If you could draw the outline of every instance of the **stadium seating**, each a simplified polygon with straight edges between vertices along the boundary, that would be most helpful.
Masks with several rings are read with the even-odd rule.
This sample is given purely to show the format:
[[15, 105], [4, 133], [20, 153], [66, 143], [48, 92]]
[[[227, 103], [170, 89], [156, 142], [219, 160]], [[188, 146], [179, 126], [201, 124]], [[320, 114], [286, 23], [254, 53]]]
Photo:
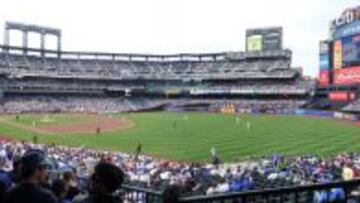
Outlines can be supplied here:
[[[111, 163], [121, 168], [125, 173], [125, 184], [150, 188], [154, 190], [163, 191], [171, 185], [176, 185], [181, 188], [181, 196], [198, 195], [209, 195], [252, 190], [259, 190], [300, 185], [306, 185], [325, 182], [351, 179], [360, 174], [360, 155], [353, 153], [345, 153], [327, 157], [326, 158], [313, 155], [286, 157], [274, 153], [268, 157], [230, 164], [187, 164], [168, 161], [138, 154], [128, 154], [124, 153], [51, 145], [36, 144], [23, 142], [15, 142], [3, 139], [0, 142], [0, 168], [10, 179], [13, 184], [8, 185], [9, 190], [21, 181], [16, 178], [16, 164], [26, 152], [35, 149], [42, 152], [48, 159], [50, 177], [48, 184], [67, 173], [75, 173], [71, 186], [76, 188], [76, 191], [88, 191], [87, 184], [91, 179], [90, 177], [94, 167], [99, 161]], [[334, 200], [341, 201], [344, 197], [345, 193], [340, 188]], [[319, 194], [315, 193], [308, 193], [303, 197], [312, 200]], [[0, 182], [5, 180], [1, 177]]]
[[352, 102], [346, 106], [342, 108], [344, 109], [341, 110], [348, 112], [360, 112], [360, 99], [357, 100], [353, 102]]
[[[243, 103], [242, 99], [256, 97], [276, 100], [289, 99], [306, 101], [309, 96], [314, 89], [315, 83], [302, 78], [301, 69], [291, 68], [291, 52], [287, 50], [254, 53], [238, 52], [204, 55], [196, 55], [192, 54], [184, 55], [159, 56], [151, 55], [131, 55], [72, 52], [63, 52], [60, 59], [51, 52], [33, 49], [25, 55], [22, 48], [0, 46], [0, 90], [5, 93], [0, 108], [1, 112], [17, 112], [42, 111], [55, 112], [60, 111], [71, 112], [83, 110], [87, 112], [107, 112], [136, 111], [142, 109], [153, 108], [174, 102], [174, 106], [179, 106], [176, 100], [166, 100], [169, 96], [184, 99], [181, 103], [191, 104], [191, 101], [201, 101], [205, 97], [208, 104], [211, 104], [220, 97], [228, 97], [233, 99], [233, 103]], [[88, 98], [77, 98], [72, 95], [88, 95]], [[121, 96], [123, 99], [113, 99], [114, 95]], [[26, 95], [26, 99], [20, 99], [19, 95]], [[215, 102], [220, 105], [226, 101]], [[94, 96], [98, 99], [90, 99]], [[59, 96], [59, 100], [53, 99]]]
[[20, 77], [37, 74], [39, 75], [58, 76], [69, 76], [69, 75], [81, 77], [107, 77], [125, 79], [148, 78], [148, 79], [163, 78], [197, 78], [204, 79], [233, 77], [246, 78], [258, 77], [263, 78], [281, 77], [288, 78], [294, 77], [294, 74], [298, 73], [296, 69], [290, 69], [290, 62], [288, 59], [278, 58], [260, 60], [242, 61], [229, 61], [189, 62], [183, 61], [173, 62], [141, 61], [117, 61], [107, 60], [85, 59], [71, 59], [43, 58], [39, 56], [27, 56], [21, 55], [0, 53], [1, 64], [12, 67], [12, 70], [7, 69], [7, 73]]

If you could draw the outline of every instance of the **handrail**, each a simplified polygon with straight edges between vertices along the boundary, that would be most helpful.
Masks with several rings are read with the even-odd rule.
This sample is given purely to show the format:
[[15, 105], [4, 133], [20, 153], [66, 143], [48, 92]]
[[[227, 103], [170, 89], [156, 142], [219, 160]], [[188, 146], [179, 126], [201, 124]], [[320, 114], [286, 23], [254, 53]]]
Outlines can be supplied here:
[[360, 179], [354, 179], [354, 180], [343, 182], [345, 181], [340, 181], [323, 184], [318, 184], [298, 186], [286, 187], [277, 188], [273, 189], [269, 189], [250, 191], [241, 192], [237, 192], [222, 194], [217, 194], [209, 196], [197, 196], [187, 197], [181, 198], [181, 202], [190, 202], [194, 201], [215, 200], [224, 199], [239, 198], [249, 196], [263, 196], [281, 194], [285, 194], [302, 192], [309, 191], [317, 191], [326, 190], [334, 188], [338, 188], [356, 186], [360, 186]]

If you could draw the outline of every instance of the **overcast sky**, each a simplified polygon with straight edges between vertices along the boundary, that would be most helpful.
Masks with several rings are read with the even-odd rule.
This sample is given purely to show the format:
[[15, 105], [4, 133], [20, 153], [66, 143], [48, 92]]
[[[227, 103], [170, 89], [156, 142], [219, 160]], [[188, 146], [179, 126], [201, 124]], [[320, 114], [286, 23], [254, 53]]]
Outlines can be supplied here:
[[[62, 29], [63, 39], [63, 50], [74, 51], [97, 51], [166, 54], [175, 53], [203, 53], [229, 51], [243, 51], [245, 47], [245, 31], [248, 28], [272, 26], [284, 26], [284, 46], [293, 50], [293, 65], [303, 67], [306, 75], [316, 76], [318, 72], [318, 40], [327, 38], [329, 21], [339, 15], [343, 10], [360, 4], [360, 0], [104, 0], [100, 1], [90, 0], [0, 0], [0, 27], [3, 27], [5, 20], [49, 26]], [[11, 41], [12, 45], [21, 45], [21, 34], [14, 32]], [[30, 35], [30, 46], [39, 47], [40, 41], [39, 36]], [[47, 48], [56, 48], [55, 40], [49, 37]], [[3, 32], [0, 32], [0, 39], [3, 40]]]

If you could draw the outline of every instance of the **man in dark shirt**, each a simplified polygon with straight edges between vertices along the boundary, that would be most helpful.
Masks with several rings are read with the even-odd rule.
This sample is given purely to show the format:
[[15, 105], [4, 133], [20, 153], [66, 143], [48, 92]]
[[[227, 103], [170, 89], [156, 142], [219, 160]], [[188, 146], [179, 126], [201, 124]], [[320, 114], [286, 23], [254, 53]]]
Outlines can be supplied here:
[[124, 178], [124, 174], [121, 169], [114, 165], [110, 163], [105, 162], [101, 162], [96, 165], [94, 174], [92, 175], [91, 182], [91, 190], [89, 195], [84, 199], [79, 202], [84, 203], [122, 203], [122, 201], [119, 197], [119, 195], [114, 194], [116, 190], [120, 188]]
[[57, 203], [55, 196], [49, 191], [41, 187], [40, 184], [45, 181], [47, 174], [47, 168], [49, 165], [45, 158], [44, 154], [40, 152], [36, 151], [31, 151], [24, 155], [21, 160], [21, 174], [24, 181], [17, 186], [8, 193], [6, 200], [7, 203]]

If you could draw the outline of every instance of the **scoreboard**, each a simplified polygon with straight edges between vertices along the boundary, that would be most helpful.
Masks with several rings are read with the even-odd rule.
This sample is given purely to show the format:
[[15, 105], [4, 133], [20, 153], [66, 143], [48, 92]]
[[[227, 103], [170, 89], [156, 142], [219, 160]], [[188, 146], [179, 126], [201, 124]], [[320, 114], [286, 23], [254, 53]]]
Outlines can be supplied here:
[[354, 85], [360, 85], [360, 5], [358, 7], [347, 9], [337, 18], [330, 23], [330, 37], [328, 40], [320, 42], [319, 71], [319, 86], [325, 86], [332, 84], [345, 86]]
[[283, 37], [283, 31], [282, 27], [275, 27], [271, 28], [266, 28], [250, 29], [246, 31], [246, 51], [248, 52], [261, 51], [280, 50], [282, 49]]

